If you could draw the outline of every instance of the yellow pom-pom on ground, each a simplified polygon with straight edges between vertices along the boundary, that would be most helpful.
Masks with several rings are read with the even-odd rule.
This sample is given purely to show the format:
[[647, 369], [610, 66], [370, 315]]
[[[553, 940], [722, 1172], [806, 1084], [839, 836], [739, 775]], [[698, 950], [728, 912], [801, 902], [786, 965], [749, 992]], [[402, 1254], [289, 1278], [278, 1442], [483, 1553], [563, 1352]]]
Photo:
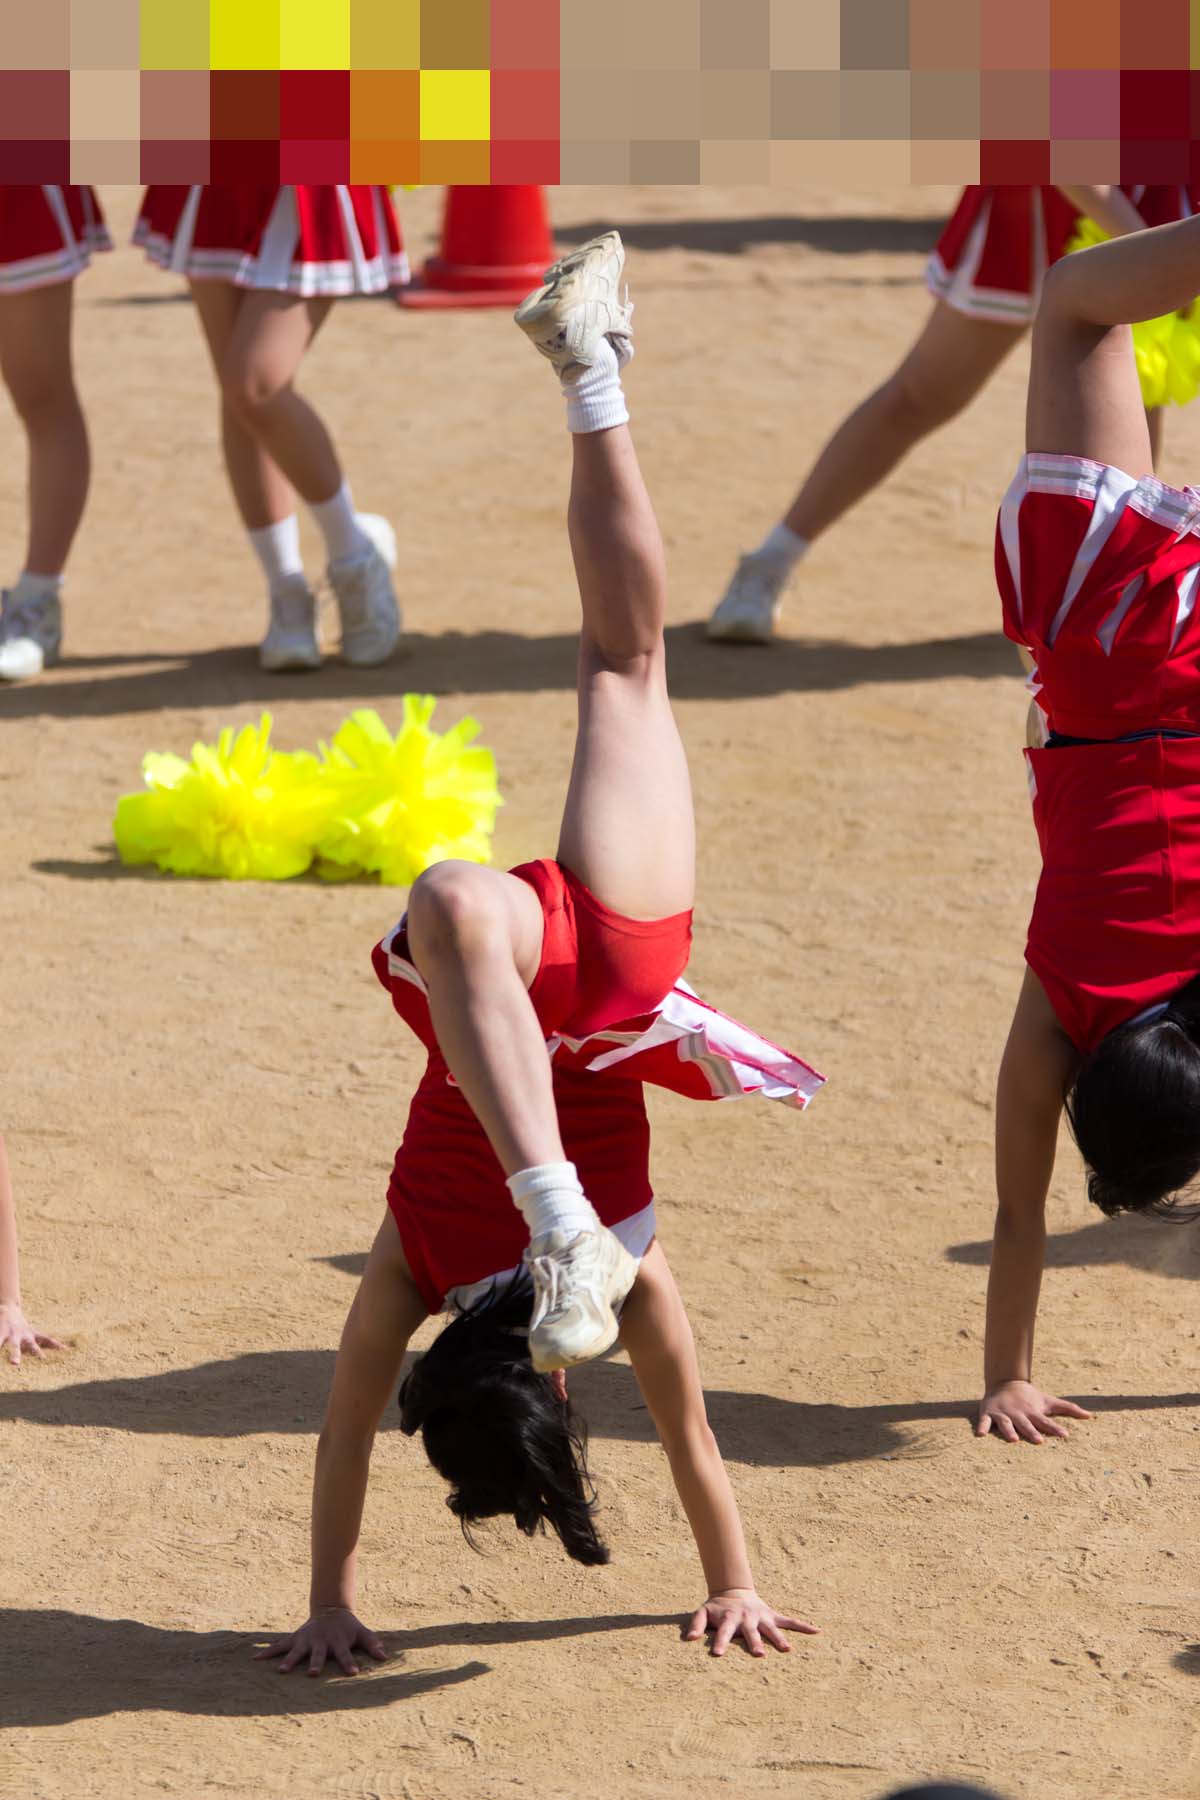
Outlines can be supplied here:
[[[1183, 405], [1190, 403], [1200, 389], [1200, 318], [1194, 305], [1183, 311], [1137, 323], [1132, 328], [1135, 358], [1144, 405], [1151, 410], [1169, 403]], [[1109, 241], [1109, 234], [1087, 216], [1082, 216], [1068, 248], [1069, 254]]]
[[410, 694], [403, 696], [404, 720], [394, 739], [377, 712], [367, 709], [356, 710], [321, 751], [325, 822], [317, 845], [318, 873], [330, 880], [348, 879], [364, 873], [377, 874], [385, 884], [409, 885], [430, 865], [452, 857], [487, 864], [497, 807], [501, 804], [494, 753], [473, 743], [481, 727], [469, 717], [442, 734], [429, 727], [436, 704], [434, 696]]
[[223, 729], [215, 746], [195, 743], [190, 762], [171, 754], [149, 753], [142, 762], [146, 791], [121, 797], [116, 810], [113, 833], [121, 860], [130, 865], [153, 865], [178, 875], [281, 881], [310, 867], [322, 800], [317, 759], [310, 754], [277, 753], [270, 748], [271, 715], [264, 713], [260, 725]]

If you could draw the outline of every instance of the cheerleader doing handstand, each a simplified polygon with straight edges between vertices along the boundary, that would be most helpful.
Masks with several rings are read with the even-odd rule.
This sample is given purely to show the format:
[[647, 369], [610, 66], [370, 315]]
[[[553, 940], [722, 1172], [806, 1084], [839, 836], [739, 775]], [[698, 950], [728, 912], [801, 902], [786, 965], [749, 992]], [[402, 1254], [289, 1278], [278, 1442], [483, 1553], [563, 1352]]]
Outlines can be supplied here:
[[680, 980], [690, 949], [694, 870], [693, 816], [687, 765], [667, 695], [663, 636], [665, 585], [661, 540], [628, 429], [619, 371], [631, 351], [629, 303], [619, 295], [624, 251], [612, 233], [556, 264], [517, 320], [562, 376], [574, 449], [569, 524], [583, 613], [579, 660], [579, 730], [557, 856], [504, 874], [453, 862], [434, 867], [414, 885], [407, 917], [375, 951], [375, 969], [429, 1053], [389, 1188], [389, 1203], [342, 1337], [314, 1478], [311, 1615], [305, 1626], [259, 1653], [318, 1672], [329, 1655], [350, 1674], [356, 1646], [381, 1657], [380, 1640], [355, 1617], [355, 1560], [373, 1439], [412, 1334], [431, 1311], [457, 1312], [401, 1389], [402, 1430], [422, 1434], [429, 1458], [451, 1485], [448, 1503], [463, 1524], [508, 1513], [527, 1534], [551, 1526], [573, 1558], [592, 1565], [609, 1557], [592, 1520], [590, 1483], [562, 1369], [605, 1350], [619, 1333], [663, 1442], [702, 1560], [709, 1596], [691, 1619], [690, 1638], [711, 1630], [718, 1654], [739, 1634], [755, 1655], [806, 1625], [769, 1607], [756, 1593], [737, 1508], [706, 1413], [691, 1329], [655, 1231], [644, 1080], [705, 1100], [757, 1091], [802, 1107], [821, 1083], [812, 1069], [701, 1002]]
[[1032, 1383], [1032, 1346], [1044, 1252], [1044, 1213], [1063, 1103], [1088, 1172], [1090, 1198], [1106, 1213], [1180, 1211], [1177, 1198], [1200, 1175], [1200, 610], [1200, 492], [1170, 488], [1150, 475], [1151, 449], [1134, 363], [1129, 324], [1189, 306], [1200, 289], [1200, 218], [1188, 218], [1068, 257], [1048, 275], [1033, 341], [1025, 457], [1002, 506], [996, 542], [1005, 632], [1031, 655], [1044, 744], [1026, 751], [1043, 866], [1028, 934], [1027, 969], [998, 1080], [996, 1162], [999, 1202], [989, 1291], [984, 1400], [977, 1430], [1035, 1442], [1066, 1433], [1058, 1418], [1088, 1415]]

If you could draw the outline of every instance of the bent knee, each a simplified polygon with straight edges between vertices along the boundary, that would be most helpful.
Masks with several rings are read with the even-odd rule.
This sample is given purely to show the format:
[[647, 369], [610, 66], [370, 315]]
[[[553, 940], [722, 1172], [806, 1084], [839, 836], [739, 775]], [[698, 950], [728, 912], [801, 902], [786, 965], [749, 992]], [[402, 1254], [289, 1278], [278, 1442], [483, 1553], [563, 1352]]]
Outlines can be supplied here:
[[486, 872], [477, 865], [458, 861], [448, 861], [433, 866], [418, 878], [412, 889], [408, 909], [409, 944], [418, 956], [456, 954], [484, 945], [502, 936], [506, 928], [503, 913]]
[[221, 387], [224, 402], [240, 417], [251, 417], [268, 409], [288, 385], [288, 381], [280, 376], [267, 365], [250, 361], [234, 361], [222, 370]]

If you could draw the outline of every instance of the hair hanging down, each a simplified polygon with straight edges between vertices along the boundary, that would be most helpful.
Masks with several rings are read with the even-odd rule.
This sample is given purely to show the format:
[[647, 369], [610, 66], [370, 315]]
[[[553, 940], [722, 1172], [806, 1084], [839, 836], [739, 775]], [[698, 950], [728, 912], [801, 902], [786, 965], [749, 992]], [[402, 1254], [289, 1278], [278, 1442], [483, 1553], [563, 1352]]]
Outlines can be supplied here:
[[477, 1549], [470, 1526], [484, 1519], [509, 1514], [528, 1537], [551, 1526], [572, 1558], [588, 1566], [608, 1563], [609, 1553], [594, 1525], [595, 1492], [586, 1465], [586, 1431], [568, 1403], [558, 1400], [550, 1376], [533, 1370], [525, 1337], [519, 1333], [529, 1322], [532, 1301], [528, 1287], [516, 1281], [474, 1306], [444, 1329], [426, 1354], [418, 1358], [399, 1391], [402, 1431], [411, 1436], [420, 1430], [430, 1462], [452, 1486], [446, 1504], [460, 1521], [465, 1538]]
[[1108, 1216], [1135, 1210], [1185, 1222], [1200, 1216], [1200, 1205], [1181, 1204], [1179, 1199], [1200, 1177], [1200, 980], [1198, 976], [1181, 989], [1163, 1015], [1123, 1025], [1108, 1034], [1081, 1066], [1066, 1102], [1070, 1126], [1088, 1169], [1088, 1197]]

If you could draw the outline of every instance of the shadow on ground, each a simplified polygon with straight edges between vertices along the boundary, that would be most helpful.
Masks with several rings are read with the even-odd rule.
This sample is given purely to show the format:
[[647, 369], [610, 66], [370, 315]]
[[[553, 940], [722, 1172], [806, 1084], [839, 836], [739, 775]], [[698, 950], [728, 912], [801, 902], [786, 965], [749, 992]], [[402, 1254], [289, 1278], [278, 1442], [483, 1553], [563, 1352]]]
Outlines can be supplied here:
[[853, 255], [871, 252], [912, 256], [928, 255], [945, 224], [945, 217], [830, 216], [821, 218], [784, 215], [762, 215], [748, 218], [676, 219], [626, 221], [608, 220], [556, 226], [555, 239], [564, 244], [579, 244], [618, 226], [627, 249], [644, 251], [680, 249], [709, 254], [740, 255], [764, 244], [792, 245], [836, 255]]
[[252, 1651], [273, 1635], [162, 1629], [128, 1619], [103, 1619], [62, 1610], [0, 1609], [0, 1722], [9, 1726], [53, 1726], [112, 1714], [148, 1711], [230, 1717], [265, 1717], [375, 1708], [423, 1696], [489, 1673], [490, 1664], [476, 1660], [440, 1669], [407, 1670], [381, 1664], [365, 1677], [314, 1681], [301, 1674], [282, 1678], [274, 1666], [253, 1661]]
[[[129, 655], [128, 671], [94, 679], [89, 669], [121, 667], [120, 658], [65, 659], [49, 678], [0, 691], [0, 720], [55, 717], [72, 719], [313, 699], [388, 706], [406, 686], [439, 695], [573, 691], [579, 638], [572, 633], [532, 637], [516, 632], [496, 631], [409, 636], [408, 654], [382, 669], [361, 671], [333, 661], [309, 675], [263, 673], [250, 647], [213, 649], [171, 658], [158, 651]], [[955, 678], [983, 680], [1020, 674], [1015, 652], [1000, 632], [988, 631], [892, 644], [860, 645], [833, 639], [784, 639], [769, 647], [716, 646], [706, 642], [700, 624], [687, 624], [667, 629], [672, 693], [676, 700], [733, 700]]]
[[489, 1663], [473, 1659], [448, 1668], [408, 1670], [402, 1666], [409, 1653], [547, 1641], [684, 1623], [678, 1615], [623, 1614], [553, 1619], [463, 1622], [381, 1633], [393, 1662], [369, 1667], [356, 1679], [334, 1674], [312, 1681], [301, 1670], [283, 1678], [272, 1662], [255, 1662], [252, 1651], [269, 1643], [275, 1633], [202, 1632], [154, 1627], [129, 1619], [105, 1619], [62, 1610], [0, 1609], [0, 1725], [55, 1726], [81, 1719], [143, 1711], [248, 1718], [369, 1709], [415, 1699], [491, 1672]]
[[[1200, 1278], [1200, 1227], [1183, 1222], [1126, 1216], [1097, 1222], [1048, 1237], [1046, 1247], [1047, 1268], [1125, 1266], [1178, 1279]], [[990, 1263], [991, 1240], [978, 1240], [949, 1247], [944, 1254], [949, 1262], [984, 1267]]]
[[[316, 1433], [322, 1417], [334, 1362], [333, 1350], [304, 1349], [255, 1352], [186, 1369], [0, 1393], [0, 1421], [205, 1438], [234, 1438], [258, 1434]], [[748, 1465], [773, 1467], [821, 1466], [887, 1458], [917, 1458], [941, 1453], [950, 1440], [941, 1426], [957, 1422], [967, 1429], [977, 1398], [857, 1406], [813, 1403], [766, 1394], [710, 1389], [706, 1395], [710, 1419], [728, 1459]], [[654, 1428], [629, 1366], [602, 1360], [572, 1373], [571, 1391], [594, 1439], [654, 1442]], [[1080, 1396], [1092, 1411], [1143, 1411], [1200, 1405], [1200, 1394]], [[399, 1412], [393, 1405], [385, 1416], [384, 1429], [398, 1429]]]

